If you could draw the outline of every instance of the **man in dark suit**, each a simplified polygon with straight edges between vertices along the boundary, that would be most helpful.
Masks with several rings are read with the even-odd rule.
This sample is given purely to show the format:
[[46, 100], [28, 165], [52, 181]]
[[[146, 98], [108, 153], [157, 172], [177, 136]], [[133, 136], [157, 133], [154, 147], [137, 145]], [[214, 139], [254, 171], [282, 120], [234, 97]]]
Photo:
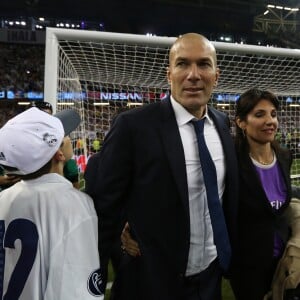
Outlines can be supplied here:
[[105, 140], [97, 161], [93, 160], [97, 172], [85, 173], [87, 191], [94, 200], [99, 219], [99, 235], [100, 257], [104, 261], [110, 250], [111, 244], [121, 233], [124, 223], [124, 212], [130, 228], [130, 234], [138, 243], [141, 255], [136, 258], [125, 254], [113, 287], [114, 300], [128, 300], [217, 300], [221, 299], [221, 277], [227, 268], [221, 267], [217, 253], [200, 161], [196, 135], [192, 121], [205, 118], [204, 133], [206, 142], [217, 172], [217, 186], [219, 198], [221, 202], [232, 249], [234, 244], [236, 225], [237, 197], [237, 165], [234, 147], [229, 129], [229, 120], [227, 116], [207, 105], [219, 76], [214, 45], [203, 36], [192, 32], [178, 38], [171, 47], [167, 75], [170, 86], [170, 96], [163, 101], [125, 112], [116, 117]]

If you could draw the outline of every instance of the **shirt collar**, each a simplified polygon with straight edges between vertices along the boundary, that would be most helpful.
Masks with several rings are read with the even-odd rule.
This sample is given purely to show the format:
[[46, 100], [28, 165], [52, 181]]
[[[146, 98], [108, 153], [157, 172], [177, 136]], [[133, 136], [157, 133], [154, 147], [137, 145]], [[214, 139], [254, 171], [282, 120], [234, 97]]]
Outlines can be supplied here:
[[[196, 118], [190, 113], [178, 102], [174, 99], [172, 95], [170, 97], [172, 106], [174, 111], [178, 126], [180, 126], [188, 123], [192, 120], [197, 120], [197, 118]], [[207, 118], [205, 119], [211, 124], [213, 124], [213, 122], [208, 113], [207, 104], [206, 106], [206, 110], [205, 114], [203, 118]]]

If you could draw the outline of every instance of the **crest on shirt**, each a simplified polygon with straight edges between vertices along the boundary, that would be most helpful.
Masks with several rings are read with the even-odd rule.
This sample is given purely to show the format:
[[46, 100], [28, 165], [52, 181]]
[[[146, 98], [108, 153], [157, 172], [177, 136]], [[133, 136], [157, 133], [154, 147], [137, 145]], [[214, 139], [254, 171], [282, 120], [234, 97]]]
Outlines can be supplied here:
[[87, 286], [89, 293], [94, 296], [100, 296], [104, 294], [104, 284], [100, 270], [100, 268], [91, 273], [88, 279]]

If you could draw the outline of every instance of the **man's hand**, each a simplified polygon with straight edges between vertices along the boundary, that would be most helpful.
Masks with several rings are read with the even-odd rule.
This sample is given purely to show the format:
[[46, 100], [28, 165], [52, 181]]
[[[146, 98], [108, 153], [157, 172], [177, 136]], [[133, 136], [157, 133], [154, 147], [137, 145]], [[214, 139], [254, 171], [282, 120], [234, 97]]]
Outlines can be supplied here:
[[7, 184], [8, 186], [12, 185], [20, 180], [20, 178], [18, 176], [14, 175], [2, 175], [4, 176], [0, 176], [0, 185], [6, 186]]
[[131, 237], [130, 232], [130, 227], [128, 223], [126, 223], [124, 227], [121, 235], [122, 249], [128, 253], [130, 255], [135, 257], [140, 256], [141, 256], [141, 254], [138, 243]]

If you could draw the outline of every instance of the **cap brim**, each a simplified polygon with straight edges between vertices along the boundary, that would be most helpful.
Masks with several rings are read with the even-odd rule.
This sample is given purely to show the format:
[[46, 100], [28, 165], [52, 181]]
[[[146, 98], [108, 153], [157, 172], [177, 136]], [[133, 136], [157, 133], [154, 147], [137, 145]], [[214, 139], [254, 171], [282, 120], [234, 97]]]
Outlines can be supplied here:
[[65, 135], [65, 136], [68, 135], [77, 128], [81, 121], [80, 116], [75, 109], [69, 109], [68, 110], [64, 110], [57, 113], [54, 116], [58, 118], [62, 123], [64, 129]]

